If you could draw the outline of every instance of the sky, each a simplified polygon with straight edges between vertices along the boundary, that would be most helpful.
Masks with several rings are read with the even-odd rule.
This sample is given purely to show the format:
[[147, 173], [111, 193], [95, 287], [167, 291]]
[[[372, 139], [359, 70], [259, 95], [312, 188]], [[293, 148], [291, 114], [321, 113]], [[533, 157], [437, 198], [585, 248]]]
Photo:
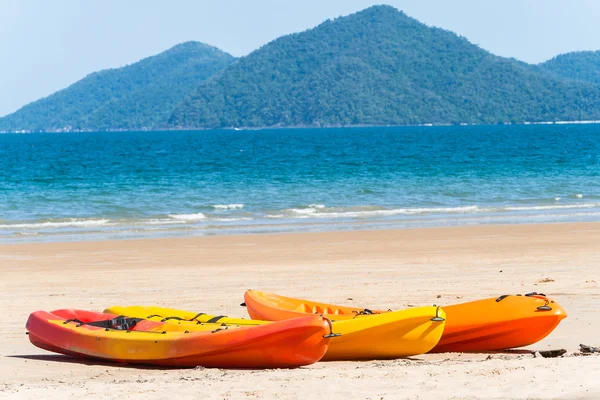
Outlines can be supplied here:
[[97, 70], [123, 66], [158, 53], [184, 41], [194, 40], [213, 45], [236, 56], [243, 56], [282, 35], [309, 29], [327, 19], [349, 14], [376, 4], [390, 4], [424, 23], [454, 31], [492, 53], [532, 63], [542, 62], [558, 54], [572, 51], [600, 49], [600, 0], [379, 0], [172, 0], [0, 0], [0, 116], [13, 112], [24, 105], [61, 89]]

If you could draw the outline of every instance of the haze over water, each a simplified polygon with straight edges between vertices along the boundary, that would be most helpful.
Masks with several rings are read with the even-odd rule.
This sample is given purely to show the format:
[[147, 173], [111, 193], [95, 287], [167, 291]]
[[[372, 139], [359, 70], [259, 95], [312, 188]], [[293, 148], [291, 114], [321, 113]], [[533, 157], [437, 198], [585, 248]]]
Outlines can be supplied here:
[[0, 135], [0, 241], [76, 240], [293, 231], [551, 222], [600, 220], [600, 125], [573, 125], [536, 125], [445, 127], [393, 127], [235, 131], [202, 131], [12, 134]]

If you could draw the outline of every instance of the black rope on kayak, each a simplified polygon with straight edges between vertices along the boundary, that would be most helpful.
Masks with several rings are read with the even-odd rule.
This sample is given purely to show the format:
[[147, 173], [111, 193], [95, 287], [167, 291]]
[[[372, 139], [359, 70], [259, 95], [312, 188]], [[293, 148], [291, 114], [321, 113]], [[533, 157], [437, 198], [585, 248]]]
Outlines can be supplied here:
[[532, 292], [530, 293], [528, 293], [523, 296], [525, 296], [529, 297], [534, 296], [541, 296], [546, 297], [546, 295], [542, 293]]
[[230, 327], [226, 326], [224, 327], [220, 327], [212, 331], [211, 332], [211, 333], [215, 333], [219, 331], [227, 330]]
[[436, 316], [430, 319], [431, 321], [436, 322], [441, 322], [445, 321], [445, 318], [439, 316], [439, 310], [442, 308], [439, 306], [437, 306], [436, 311]]
[[[203, 315], [205, 315], [205, 313], [201, 312], [197, 314], [192, 318], [188, 320], [191, 321], [193, 321], [197, 319], [199, 317]], [[199, 320], [198, 322], [200, 322]]]
[[366, 308], [360, 311], [353, 311], [354, 315], [355, 314], [354, 318], [355, 318], [360, 315], [371, 315], [376, 314], [371, 310]]
[[[553, 308], [549, 306], [550, 301], [546, 299], [544, 305], [537, 307], [537, 310], [542, 311], [551, 311], [552, 309]], [[546, 297], [546, 295], [542, 293], [534, 292], [529, 292], [531, 293], [527, 293], [523, 296], [527, 297], [540, 296]], [[502, 295], [496, 299], [496, 303], [497, 301], [498, 303], [510, 295]], [[517, 296], [522, 296], [519, 294], [517, 294]]]
[[63, 322], [63, 324], [67, 324], [71, 322], [73, 322], [77, 323], [77, 327], [78, 327], [84, 324], [84, 322], [79, 320], [80, 319], [73, 318], [75, 319], [68, 319]]
[[223, 315], [219, 315], [212, 318], [205, 322], [210, 323], [215, 323], [222, 319], [227, 317]]
[[153, 314], [148, 316], [147, 315], [146, 319], [155, 318], [153, 317], [158, 317], [162, 318], [162, 315], [157, 314]]
[[172, 317], [166, 317], [160, 320], [162, 321], [159, 322], [165, 322], [171, 320], [183, 321], [187, 321], [186, 319], [175, 316], [170, 316]]
[[327, 338], [338, 337], [342, 335], [339, 333], [333, 333], [333, 326], [332, 322], [329, 318], [323, 317], [328, 324], [330, 329], [330, 333], [328, 334], [323, 335], [323, 338]]
[[502, 295], [496, 299], [496, 302], [500, 302], [501, 301], [507, 297], [511, 296], [509, 295]]

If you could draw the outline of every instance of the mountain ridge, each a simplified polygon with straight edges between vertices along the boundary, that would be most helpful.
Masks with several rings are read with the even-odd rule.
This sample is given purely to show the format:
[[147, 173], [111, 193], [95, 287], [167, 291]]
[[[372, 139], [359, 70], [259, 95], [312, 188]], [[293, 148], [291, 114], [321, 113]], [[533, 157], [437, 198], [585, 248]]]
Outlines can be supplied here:
[[[121, 68], [99, 71], [50, 96], [32, 103], [0, 120], [0, 130], [96, 130], [185, 129], [393, 125], [448, 124], [482, 124], [590, 120], [600, 120], [600, 60], [598, 64], [598, 80], [579, 77], [553, 60], [576, 59], [566, 64], [581, 62], [578, 57], [567, 54], [537, 65], [497, 56], [450, 31], [426, 25], [391, 6], [382, 5], [324, 22], [313, 28], [283, 36], [238, 59], [214, 47], [196, 42], [185, 42], [159, 54]], [[133, 76], [124, 84], [114, 76], [126, 70]], [[595, 65], [588, 62], [591, 76]], [[141, 64], [147, 67], [135, 69]]]
[[482, 123], [506, 123], [530, 121], [600, 119], [600, 88], [589, 83], [565, 81], [536, 66], [491, 54], [450, 31], [425, 25], [390, 6], [375, 6], [348, 16], [326, 21], [312, 29], [278, 38], [239, 60], [217, 77], [206, 82], [175, 108], [168, 124], [171, 128], [197, 128], [311, 126], [388, 125]]
[[577, 51], [559, 55], [539, 65], [542, 68], [561, 77], [566, 78], [600, 84], [600, 51]]
[[0, 119], [0, 129], [13, 128], [31, 130], [95, 130], [118, 129], [149, 129], [164, 121], [173, 107], [202, 82], [234, 61], [234, 57], [214, 47], [200, 42], [189, 41], [177, 45], [163, 52], [122, 67], [106, 69], [92, 73], [64, 89], [27, 105], [13, 113]]

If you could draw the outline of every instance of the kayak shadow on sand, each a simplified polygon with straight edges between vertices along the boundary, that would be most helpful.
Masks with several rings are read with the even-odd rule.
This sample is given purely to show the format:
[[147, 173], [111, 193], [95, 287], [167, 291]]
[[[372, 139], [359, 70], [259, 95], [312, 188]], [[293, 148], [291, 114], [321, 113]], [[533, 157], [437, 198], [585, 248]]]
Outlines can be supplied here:
[[[207, 369], [222, 370], [257, 371], [263, 369], [245, 368], [223, 368], [198, 366], [194, 367], [187, 367], [165, 366], [157, 365], [135, 364], [114, 362], [106, 360], [98, 359], [79, 358], [58, 354], [45, 354], [31, 355], [8, 355], [4, 357], [40, 361], [46, 361], [71, 364], [79, 364], [89, 366], [103, 366], [115, 368], [122, 368], [144, 370], [186, 370]], [[279, 368], [282, 369], [298, 369], [303, 367], [297, 367], [295, 368]]]
[[113, 362], [99, 359], [88, 359], [72, 357], [66, 355], [54, 354], [40, 354], [36, 355], [7, 355], [6, 358], [16, 358], [28, 360], [43, 361], [66, 363], [81, 364], [89, 366], [100, 366], [139, 369], [144, 370], [166, 370], [164, 369], [173, 370], [194, 369], [194, 367], [183, 367], [161, 366], [156, 366], [140, 364], [133, 364]]
[[[31, 355], [8, 355], [4, 357], [40, 361], [45, 361], [63, 363], [81, 364], [89, 366], [100, 366], [147, 370], [192, 370], [196, 368], [204, 368], [202, 367], [186, 367], [158, 366], [139, 364], [120, 363], [96, 359], [77, 358], [65, 355], [55, 354], [43, 354]], [[454, 353], [436, 353], [402, 358], [381, 360], [374, 359], [354, 360], [351, 362], [398, 361], [413, 362], [418, 363], [423, 362], [434, 361], [428, 357], [422, 358], [422, 356], [433, 356], [440, 361], [449, 357], [456, 360], [460, 360], [463, 355], [466, 358], [481, 356], [503, 355], [508, 356], [533, 355], [536, 351], [528, 350], [517, 349], [513, 350], [509, 350], [482, 352]], [[320, 361], [322, 363], [349, 362], [347, 361]]]

